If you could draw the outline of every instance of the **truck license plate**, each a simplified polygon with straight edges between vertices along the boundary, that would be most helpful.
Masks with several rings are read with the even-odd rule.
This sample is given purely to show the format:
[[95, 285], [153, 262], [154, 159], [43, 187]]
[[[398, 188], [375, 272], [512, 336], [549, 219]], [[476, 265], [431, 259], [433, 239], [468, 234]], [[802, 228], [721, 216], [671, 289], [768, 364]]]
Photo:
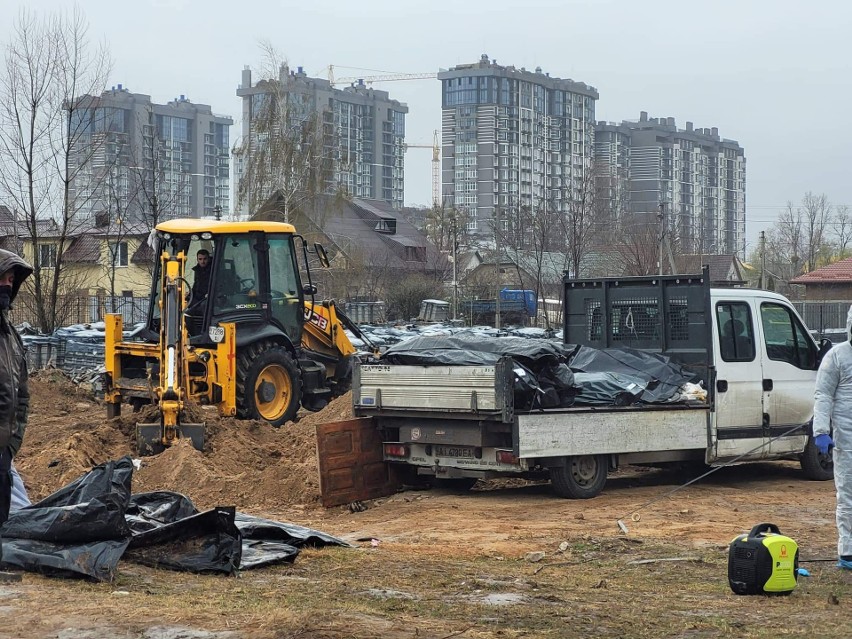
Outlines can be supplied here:
[[471, 447], [456, 447], [436, 445], [434, 449], [435, 456], [440, 457], [470, 458], [474, 458], [474, 449]]

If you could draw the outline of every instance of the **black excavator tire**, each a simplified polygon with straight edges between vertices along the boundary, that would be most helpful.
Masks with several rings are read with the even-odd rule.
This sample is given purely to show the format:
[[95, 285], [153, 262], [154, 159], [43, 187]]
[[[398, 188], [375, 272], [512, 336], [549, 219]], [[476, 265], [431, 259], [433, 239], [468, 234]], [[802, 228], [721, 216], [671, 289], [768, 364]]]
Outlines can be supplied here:
[[[245, 347], [237, 357], [236, 386], [237, 416], [243, 419], [254, 419], [266, 421], [275, 427], [279, 427], [285, 423], [294, 419], [301, 404], [301, 378], [299, 369], [292, 355], [285, 347], [267, 340], [263, 340]], [[271, 367], [275, 372], [275, 376], [289, 382], [288, 398], [282, 410], [267, 409], [265, 416], [263, 407], [258, 405], [258, 377]], [[281, 392], [281, 388], [275, 388], [275, 394]]]

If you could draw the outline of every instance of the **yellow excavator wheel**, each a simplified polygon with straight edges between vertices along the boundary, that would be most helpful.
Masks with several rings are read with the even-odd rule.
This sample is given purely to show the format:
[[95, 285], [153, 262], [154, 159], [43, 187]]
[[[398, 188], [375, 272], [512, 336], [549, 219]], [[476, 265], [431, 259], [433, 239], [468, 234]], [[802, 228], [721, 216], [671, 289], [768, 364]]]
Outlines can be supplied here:
[[257, 378], [254, 391], [257, 411], [264, 420], [272, 422], [281, 418], [287, 410], [293, 400], [293, 391], [291, 378], [287, 370], [278, 364], [270, 364], [261, 370]]

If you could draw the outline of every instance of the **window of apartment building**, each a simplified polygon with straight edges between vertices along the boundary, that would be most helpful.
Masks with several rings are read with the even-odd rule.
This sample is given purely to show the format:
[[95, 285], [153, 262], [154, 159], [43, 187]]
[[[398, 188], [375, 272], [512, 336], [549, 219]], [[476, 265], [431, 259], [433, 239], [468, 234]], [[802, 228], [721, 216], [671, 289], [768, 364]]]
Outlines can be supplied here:
[[109, 242], [109, 257], [111, 266], [120, 267], [124, 267], [128, 266], [128, 245], [126, 241], [122, 241], [118, 242]]
[[39, 244], [39, 257], [38, 266], [42, 268], [53, 268], [56, 266], [57, 254], [57, 244]]

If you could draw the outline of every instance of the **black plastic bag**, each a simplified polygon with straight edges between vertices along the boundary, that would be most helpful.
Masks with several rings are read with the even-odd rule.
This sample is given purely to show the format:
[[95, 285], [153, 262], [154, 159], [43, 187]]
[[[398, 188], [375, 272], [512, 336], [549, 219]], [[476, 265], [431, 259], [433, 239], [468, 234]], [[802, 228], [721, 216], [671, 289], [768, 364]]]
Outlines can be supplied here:
[[82, 544], [66, 544], [25, 539], [4, 538], [2, 540], [2, 567], [8, 569], [18, 569], [58, 577], [85, 577], [98, 581], [113, 581], [117, 573], [117, 566], [127, 547], [130, 539], [101, 541]]
[[645, 381], [639, 377], [613, 373], [599, 372], [601, 373], [575, 373], [575, 379], [581, 389], [574, 399], [575, 405], [582, 406], [586, 405], [625, 406], [634, 404], [639, 401], [646, 389]]
[[[644, 388], [639, 400], [646, 403], [664, 403], [670, 401], [679, 394], [679, 390], [686, 382], [693, 381], [694, 375], [664, 356], [628, 348], [597, 349], [586, 347], [580, 347], [570, 361], [569, 366], [576, 373], [607, 373], [622, 377], [629, 383], [640, 383]], [[615, 382], [617, 378], [610, 378], [608, 382]], [[576, 400], [580, 403], [580, 395]]]
[[246, 569], [286, 562], [293, 562], [302, 547], [320, 547], [330, 545], [352, 547], [347, 542], [321, 532], [293, 524], [283, 523], [237, 512], [235, 522], [242, 535], [243, 544], [241, 568]]
[[311, 529], [236, 513], [234, 507], [220, 507], [201, 513], [186, 496], [168, 490], [130, 495], [133, 466], [129, 456], [99, 466], [42, 501], [15, 512], [3, 528], [3, 566], [58, 576], [81, 576], [108, 582], [115, 577], [118, 561], [123, 558], [156, 567], [185, 571], [233, 574], [236, 570], [286, 561], [292, 562], [303, 546], [350, 545], [342, 540]]
[[219, 572], [233, 575], [240, 567], [242, 544], [240, 533], [234, 524], [235, 512], [234, 507], [219, 507], [214, 509], [187, 517], [134, 535], [126, 552], [126, 559], [154, 567], [193, 572]]
[[13, 513], [0, 530], [3, 537], [2, 566], [54, 575], [87, 577], [101, 581], [114, 579], [118, 562], [129, 543], [130, 531], [124, 515], [129, 500], [133, 465], [129, 456], [94, 467], [88, 473], [37, 503]]

